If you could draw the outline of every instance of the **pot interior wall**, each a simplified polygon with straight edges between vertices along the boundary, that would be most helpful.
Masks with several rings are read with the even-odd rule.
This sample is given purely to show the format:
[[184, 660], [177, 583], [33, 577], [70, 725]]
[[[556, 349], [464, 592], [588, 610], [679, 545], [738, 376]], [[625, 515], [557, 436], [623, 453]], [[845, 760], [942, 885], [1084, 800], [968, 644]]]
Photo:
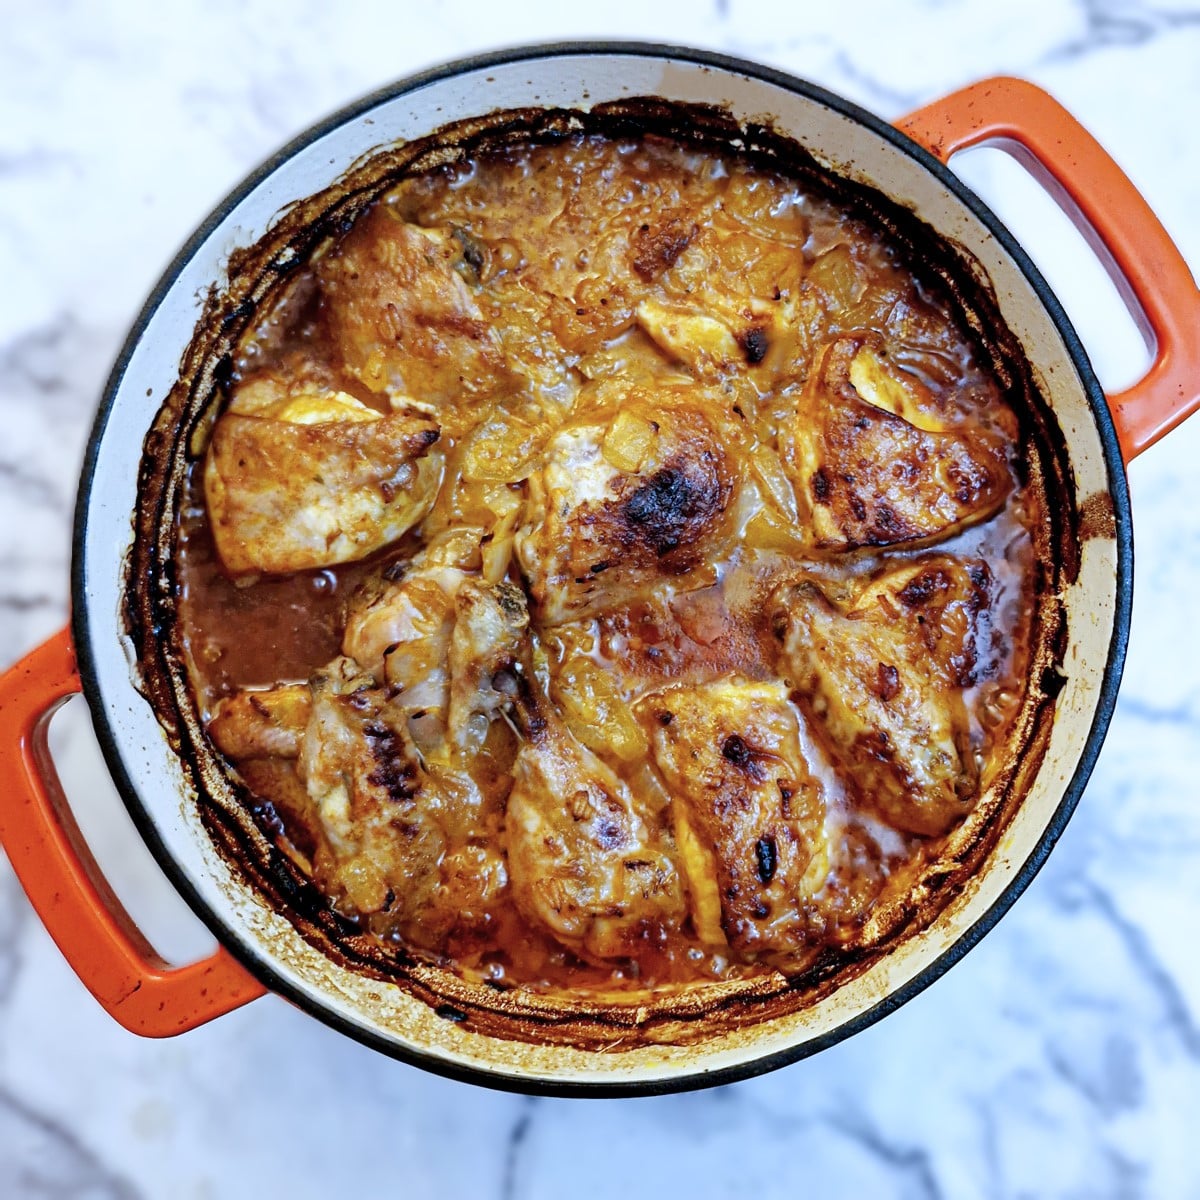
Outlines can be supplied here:
[[[1104, 689], [1116, 686], [1106, 673], [1124, 617], [1116, 522], [1125, 511], [1122, 476], [1111, 476], [1104, 445], [1116, 443], [1088, 400], [1095, 381], [1076, 363], [1072, 335], [998, 236], [930, 169], [889, 137], [823, 98], [710, 62], [671, 60], [645, 51], [569, 52], [471, 66], [385, 94], [333, 122], [257, 176], [210, 219], [173, 265], [139, 322], [112, 379], [91, 452], [76, 545], [76, 634], [94, 718], [118, 782], [154, 849], [198, 910], [267, 980], [355, 1036], [438, 1069], [506, 1083], [512, 1077], [570, 1089], [643, 1087], [729, 1076], [816, 1049], [884, 1011], [969, 944], [993, 910], [1041, 858], [1077, 796], [1107, 715]], [[422, 136], [446, 123], [500, 108], [536, 105], [579, 107], [641, 95], [727, 106], [741, 122], [767, 118], [834, 170], [880, 188], [973, 256], [992, 282], [1003, 318], [1025, 347], [1067, 438], [1077, 495], [1101, 515], [1084, 532], [1078, 576], [1063, 595], [1069, 617], [1064, 682], [1042, 764], [1024, 801], [992, 851], [987, 870], [949, 904], [931, 927], [811, 1008], [690, 1046], [662, 1044], [603, 1054], [499, 1040], [472, 1031], [397, 987], [355, 974], [331, 962], [250, 892], [207, 837], [186, 778], [151, 708], [131, 683], [131, 651], [122, 626], [123, 558], [130, 545], [142, 442], [177, 374], [210, 284], [221, 281], [231, 251], [256, 241], [286, 205], [323, 189], [379, 144]]]

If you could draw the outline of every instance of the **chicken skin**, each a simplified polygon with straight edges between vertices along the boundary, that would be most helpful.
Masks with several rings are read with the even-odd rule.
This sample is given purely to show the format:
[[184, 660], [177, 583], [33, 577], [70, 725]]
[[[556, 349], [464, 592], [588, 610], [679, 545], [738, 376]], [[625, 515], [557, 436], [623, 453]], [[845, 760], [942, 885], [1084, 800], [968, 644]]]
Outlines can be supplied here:
[[694, 925], [699, 936], [709, 944], [726, 941], [744, 957], [773, 952], [793, 953], [804, 944], [808, 909], [828, 874], [823, 796], [801, 753], [797, 716], [781, 682], [755, 683], [735, 678], [698, 686], [673, 687], [644, 698], [637, 707], [652, 738], [654, 760], [672, 795], [671, 820], [687, 879]]
[[346, 393], [309, 382], [257, 377], [240, 386], [228, 410], [217, 420], [205, 460], [204, 488], [212, 532], [222, 564], [229, 575], [284, 574], [358, 560], [398, 539], [424, 516], [434, 502], [443, 467], [442, 455], [433, 450], [440, 430], [428, 417], [410, 410], [383, 414]]
[[780, 643], [779, 671], [795, 690], [802, 710], [861, 803], [900, 831], [931, 836], [942, 834], [970, 811], [977, 798], [980, 780], [972, 745], [972, 723], [964, 692], [977, 679], [980, 641], [990, 625], [991, 574], [985, 563], [936, 555], [890, 567], [848, 594], [832, 593], [813, 581], [784, 585], [774, 596], [773, 624]]
[[444, 710], [448, 701], [449, 675], [447, 657], [455, 616], [455, 601], [459, 590], [480, 562], [479, 540], [482, 530], [462, 529], [427, 545], [413, 558], [392, 563], [363, 581], [348, 603], [341, 650], [380, 683], [404, 695], [406, 705]]
[[781, 434], [781, 449], [816, 546], [842, 552], [860, 547], [933, 542], [994, 515], [1012, 488], [1012, 479], [1001, 440], [976, 427], [969, 436], [957, 430], [934, 409], [928, 393], [916, 377], [889, 362], [878, 334], [857, 333], [836, 338], [818, 351], [799, 400], [794, 422]]
[[513, 769], [513, 784], [507, 807], [507, 848], [513, 898], [526, 919], [587, 960], [636, 957], [639, 945], [679, 926], [685, 914], [682, 882], [658, 817], [601, 758], [575, 738], [535, 682], [521, 671], [514, 676], [515, 716], [524, 739]]
[[[390, 690], [398, 707], [421, 714], [423, 753], [439, 756], [447, 752], [469, 755], [481, 746], [491, 724], [510, 703], [491, 686], [493, 677], [520, 656], [529, 621], [524, 594], [507, 580], [490, 586], [468, 571], [471, 559], [480, 560], [478, 538], [462, 530], [427, 548], [410, 563], [386, 568], [386, 577], [366, 582], [352, 600], [343, 638], [343, 652]], [[430, 740], [433, 733], [449, 735], [449, 746]]]
[[[300, 771], [319, 818], [329, 851], [317, 857], [316, 871], [325, 888], [353, 913], [382, 914], [416, 944], [432, 947], [454, 926], [485, 918], [487, 906], [505, 885], [508, 872], [489, 832], [482, 795], [468, 773], [423, 763], [408, 733], [405, 712], [396, 710], [371, 678], [355, 674], [354, 665], [343, 658], [313, 678], [312, 713], [303, 740]], [[466, 848], [478, 861], [466, 880], [459, 857]], [[453, 893], [445, 885], [451, 876], [456, 883]]]
[[540, 622], [557, 625], [633, 599], [667, 577], [681, 583], [695, 567], [720, 555], [730, 539], [738, 474], [733, 459], [699, 406], [686, 404], [689, 388], [661, 387], [656, 389], [628, 388], [619, 409], [586, 414], [564, 427], [547, 444], [542, 469], [529, 478], [528, 521], [515, 538], [515, 550]]
[[335, 345], [347, 370], [374, 392], [386, 393], [394, 404], [414, 403], [447, 419], [465, 402], [498, 389], [505, 379], [504, 362], [493, 326], [483, 319], [475, 291], [455, 264], [462, 264], [462, 246], [449, 233], [404, 222], [384, 203], [363, 217], [334, 251], [321, 260], [318, 269], [326, 317]]
[[311, 690], [305, 683], [266, 689], [248, 689], [222, 699], [216, 707], [207, 730], [222, 753], [232, 760], [276, 757], [291, 760], [299, 757], [304, 732], [311, 714]]

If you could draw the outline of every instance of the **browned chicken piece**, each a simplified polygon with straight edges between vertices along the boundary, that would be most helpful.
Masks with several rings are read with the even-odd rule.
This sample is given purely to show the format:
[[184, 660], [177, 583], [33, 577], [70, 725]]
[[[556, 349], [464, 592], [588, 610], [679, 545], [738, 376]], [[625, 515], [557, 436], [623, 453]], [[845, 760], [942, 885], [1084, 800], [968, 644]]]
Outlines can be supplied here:
[[991, 573], [983, 562], [935, 555], [891, 567], [844, 595], [812, 581], [784, 585], [776, 594], [772, 620], [781, 644], [779, 669], [858, 802], [899, 830], [929, 836], [941, 835], [974, 807], [980, 783], [964, 689], [976, 682], [977, 662], [990, 626]]
[[505, 377], [503, 359], [493, 327], [484, 319], [472, 289], [454, 264], [462, 260], [462, 246], [452, 235], [404, 222], [384, 201], [359, 220], [337, 248], [320, 261], [317, 269], [325, 300], [324, 310], [332, 338], [348, 370], [375, 392], [385, 392], [395, 401], [412, 400], [441, 414], [444, 407], [497, 390]]
[[227, 411], [245, 416], [254, 415], [284, 419], [283, 414], [299, 423], [312, 423], [317, 419], [332, 421], [340, 415], [346, 420], [367, 419], [361, 401], [343, 390], [344, 381], [321, 356], [291, 351], [281, 355], [272, 367], [248, 372], [237, 382], [230, 395]]
[[446, 751], [469, 756], [481, 747], [491, 722], [511, 703], [511, 697], [495, 690], [492, 680], [522, 654], [529, 622], [524, 594], [507, 580], [491, 586], [467, 572], [479, 559], [479, 530], [458, 530], [428, 547], [409, 564], [392, 564], [383, 578], [366, 582], [353, 597], [343, 639], [343, 652], [390, 690], [394, 705], [410, 713], [419, 712], [420, 749], [425, 757], [442, 757]]
[[427, 543], [413, 559], [393, 562], [362, 582], [349, 601], [341, 649], [380, 682], [411, 688], [444, 659], [452, 624], [454, 596], [469, 573], [478, 571], [481, 562], [480, 545], [483, 529], [466, 527], [452, 529]]
[[[426, 948], [454, 924], [456, 910], [482, 912], [508, 879], [500, 853], [480, 845], [484, 806], [478, 789], [467, 773], [428, 769], [422, 764], [407, 731], [407, 714], [395, 708], [369, 675], [360, 675], [351, 660], [341, 659], [313, 678], [312, 713], [303, 738], [300, 768], [329, 847], [317, 857], [316, 869], [324, 887], [352, 912], [386, 914], [407, 936]], [[478, 861], [470, 878], [465, 877], [460, 860], [467, 847]]]
[[858, 547], [932, 542], [991, 516], [1004, 503], [1013, 483], [1001, 437], [977, 425], [965, 430], [942, 419], [922, 382], [888, 360], [882, 339], [876, 333], [862, 332], [838, 337], [819, 349], [798, 402], [794, 423], [781, 435], [781, 449], [816, 546], [845, 551]]
[[435, 500], [444, 458], [432, 450], [440, 435], [436, 424], [412, 410], [383, 415], [345, 392], [294, 390], [272, 379], [249, 380], [215, 425], [205, 464], [205, 495], [215, 543], [223, 566], [231, 575], [282, 574], [358, 560], [397, 539], [423, 517]]
[[220, 700], [206, 730], [218, 750], [237, 767], [238, 776], [255, 795], [269, 797], [275, 818], [283, 823], [286, 833], [276, 844], [305, 874], [312, 875], [312, 858], [325, 841], [310, 798], [299, 775], [299, 760], [312, 708], [310, 687], [305, 683], [264, 689], [247, 689]]
[[[648, 297], [637, 306], [637, 323], [667, 357], [684, 364], [702, 378], [738, 370], [790, 368], [799, 352], [795, 304], [790, 299], [763, 298], [750, 294], [739, 284], [723, 295], [710, 285], [688, 286], [684, 295], [663, 301]], [[689, 264], [689, 276], [703, 265], [712, 265], [697, 248], [697, 264]], [[799, 256], [790, 251], [782, 251], [788, 257], [798, 261]], [[736, 245], [749, 239], [730, 239]]]
[[524, 593], [508, 580], [491, 586], [470, 579], [458, 590], [455, 601], [455, 623], [448, 654], [450, 681], [447, 729], [454, 752], [467, 759], [482, 747], [492, 721], [511, 708], [513, 700], [513, 669], [527, 654], [529, 616]]
[[454, 567], [429, 567], [412, 563], [402, 575], [397, 568], [389, 568], [390, 579], [366, 581], [352, 599], [341, 649], [379, 682], [403, 693], [405, 705], [421, 708], [445, 709], [448, 697], [448, 678], [446, 656], [454, 623], [456, 597], [468, 574]]
[[640, 944], [654, 943], [663, 931], [678, 927], [685, 915], [683, 888], [670, 846], [659, 831], [659, 815], [650, 811], [611, 768], [573, 736], [524, 667], [514, 672], [515, 718], [525, 739], [516, 759], [506, 821], [509, 870], [514, 901], [526, 919], [587, 960], [636, 957]]
[[247, 689], [219, 701], [207, 729], [218, 749], [232, 761], [275, 757], [293, 760], [299, 756], [304, 731], [311, 713], [311, 694], [307, 683], [265, 689]]
[[630, 387], [619, 410], [583, 416], [564, 427], [547, 443], [544, 467], [529, 479], [528, 521], [515, 538], [515, 551], [540, 620], [552, 626], [637, 598], [667, 576], [679, 581], [698, 566], [719, 557], [731, 538], [738, 477], [736, 463], [699, 407], [688, 407], [689, 387], [663, 386], [656, 389]]
[[642, 699], [637, 709], [651, 735], [654, 760], [672, 795], [671, 820], [687, 880], [694, 928], [701, 939], [713, 945], [727, 941], [742, 957], [799, 951], [805, 944], [813, 901], [830, 871], [824, 824], [825, 806], [820, 787], [808, 770], [799, 742], [798, 719], [782, 682], [757, 683], [735, 678], [698, 686], [675, 686]]

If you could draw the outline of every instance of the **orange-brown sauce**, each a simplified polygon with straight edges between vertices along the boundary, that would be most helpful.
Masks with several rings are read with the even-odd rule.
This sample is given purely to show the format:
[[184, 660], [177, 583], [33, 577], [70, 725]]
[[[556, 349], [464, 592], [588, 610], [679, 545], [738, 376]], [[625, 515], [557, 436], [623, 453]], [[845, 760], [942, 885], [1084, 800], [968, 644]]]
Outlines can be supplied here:
[[[734, 539], [717, 558], [668, 586], [552, 626], [532, 625], [556, 705], [563, 671], [585, 661], [603, 669], [625, 704], [672, 684], [730, 677], [771, 681], [778, 671], [766, 610], [774, 588], [797, 573], [835, 585], [929, 552], [923, 544], [831, 552], [812, 547], [779, 491], [779, 431], [792, 416], [816, 349], [842, 332], [869, 328], [883, 334], [892, 362], [922, 385], [929, 408], [951, 427], [1015, 444], [1016, 422], [951, 311], [866, 221], [785, 177], [654, 139], [622, 143], [581, 136], [553, 146], [516, 148], [475, 163], [406, 180], [381, 202], [397, 220], [452, 233], [463, 248], [460, 270], [519, 378], [447, 407], [440, 417], [446, 474], [431, 512], [411, 533], [367, 559], [276, 577], [230, 578], [222, 568], [209, 525], [200, 463], [189, 476], [179, 538], [179, 606], [202, 715], [239, 690], [303, 681], [339, 654], [348, 603], [359, 585], [386, 564], [411, 559], [430, 538], [457, 525], [495, 526], [497, 494], [508, 493], [525, 503], [540, 447], [573, 413], [581, 395], [605, 380], [695, 381], [740, 440], [731, 447], [748, 488]], [[627, 956], [601, 961], [577, 954], [524, 916], [503, 888], [477, 923], [422, 932], [334, 901], [386, 944], [404, 942], [473, 977], [535, 989], [613, 989], [738, 976], [790, 965], [777, 955], [747, 956], [699, 940], [689, 919], [671, 931], [649, 928]], [[937, 542], [937, 552], [986, 561], [995, 582], [987, 622], [980, 634], [978, 679], [965, 690], [974, 752], [984, 764], [999, 753], [1021, 690], [1032, 605], [1030, 530], [1040, 517], [1019, 484], [994, 516]], [[825, 797], [830, 850], [829, 876], [790, 964], [801, 965], [823, 948], [851, 942], [884, 886], [896, 888], [938, 849], [938, 841], [891, 828], [856, 801], [804, 718], [800, 718], [802, 749]], [[245, 341], [231, 386], [298, 353], [321, 363], [342, 390], [384, 411], [387, 398], [340, 362], [317, 279], [319, 266], [301, 268], [286, 296]], [[294, 763], [253, 758], [237, 764], [294, 860], [310, 871], [320, 834]], [[734, 328], [743, 354], [736, 362], [688, 361], [656, 344], [637, 315], [644, 299], [718, 314]], [[484, 800], [474, 838], [504, 846], [507, 796], [520, 737], [506, 720], [496, 720], [469, 768]], [[490, 478], [464, 478], [464, 464], [488, 421], [499, 465]], [[601, 755], [629, 785], [644, 792], [651, 767], [646, 755]], [[762, 312], [785, 303], [786, 321]], [[516, 560], [506, 577], [524, 582]]]

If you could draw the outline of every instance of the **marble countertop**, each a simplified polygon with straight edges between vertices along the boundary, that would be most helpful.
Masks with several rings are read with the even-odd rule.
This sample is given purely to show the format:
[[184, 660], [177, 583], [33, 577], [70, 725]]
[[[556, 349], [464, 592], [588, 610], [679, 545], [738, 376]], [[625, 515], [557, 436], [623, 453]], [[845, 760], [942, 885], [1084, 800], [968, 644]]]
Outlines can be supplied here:
[[[110, 1020], [73, 977], [0, 858], [0, 1198], [24, 1198], [323, 1196], [626, 1197], [633, 1194], [950, 1198], [1200, 1197], [1194, 1130], [1200, 1103], [1200, 795], [1200, 657], [1194, 619], [1200, 564], [1200, 417], [1140, 457], [1131, 467], [1138, 566], [1131, 649], [1117, 714], [1086, 795], [1048, 864], [1001, 924], [950, 973], [891, 1017], [815, 1058], [751, 1082], [669, 1099], [577, 1102], [513, 1097], [439, 1079], [374, 1054], [271, 996], [177, 1040], [139, 1041]], [[12, 662], [64, 622], [68, 598], [69, 526], [78, 467], [100, 390], [126, 329], [164, 264], [211, 206], [251, 168], [317, 117], [380, 85], [436, 61], [515, 42], [585, 35], [673, 40], [745, 55], [812, 79], [890, 118], [963, 84], [997, 72], [1024, 75], [1053, 92], [1095, 133], [1142, 189], [1194, 267], [1200, 264], [1200, 9], [1183, 1], [1057, 0], [794, 3], [612, 0], [608, 6], [267, 2], [76, 5], [50, 0], [40, 5], [5, 5], [0, 71], [0, 665]], [[1061, 293], [1107, 386], [1137, 375], [1140, 345], [1115, 295], [1039, 193], [993, 153], [955, 162], [1023, 238]], [[52, 740], [72, 801], [118, 889], [158, 946], [182, 960], [211, 942], [156, 870], [107, 781], [81, 700], [56, 721]]]

